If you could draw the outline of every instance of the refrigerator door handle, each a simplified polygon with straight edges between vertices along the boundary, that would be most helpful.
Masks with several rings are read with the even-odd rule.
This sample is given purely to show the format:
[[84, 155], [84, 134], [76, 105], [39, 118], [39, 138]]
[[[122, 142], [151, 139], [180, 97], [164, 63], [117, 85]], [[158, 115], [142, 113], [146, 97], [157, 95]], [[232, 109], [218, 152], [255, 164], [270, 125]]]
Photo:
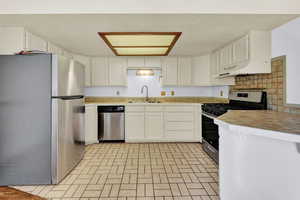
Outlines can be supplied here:
[[54, 96], [51, 98], [55, 99], [70, 100], [81, 99], [85, 97], [82, 95], [75, 95], [73, 96]]

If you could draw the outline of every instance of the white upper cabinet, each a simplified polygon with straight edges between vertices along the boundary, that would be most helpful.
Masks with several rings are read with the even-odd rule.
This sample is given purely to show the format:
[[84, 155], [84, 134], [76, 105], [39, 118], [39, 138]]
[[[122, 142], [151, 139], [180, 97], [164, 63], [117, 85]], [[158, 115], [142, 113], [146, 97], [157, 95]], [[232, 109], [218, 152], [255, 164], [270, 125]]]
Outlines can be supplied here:
[[128, 69], [157, 69], [161, 68], [161, 58], [158, 56], [129, 56], [127, 59], [127, 63]]
[[178, 62], [177, 57], [166, 57], [163, 59], [162, 66], [162, 85], [165, 86], [177, 86], [178, 84]]
[[109, 60], [109, 85], [114, 86], [126, 86], [127, 84], [127, 62], [125, 58], [119, 57], [110, 57]]
[[235, 85], [235, 78], [233, 77], [219, 77], [220, 71], [220, 51], [216, 51], [212, 53], [210, 57], [210, 77], [209, 75], [210, 81], [210, 85], [220, 86], [225, 85]]
[[137, 69], [142, 68], [145, 66], [145, 58], [142, 56], [129, 56], [127, 59], [127, 64], [128, 68], [133, 68]]
[[232, 60], [233, 58], [233, 63], [237, 63], [244, 62], [248, 61], [249, 57], [249, 36], [247, 35], [234, 42], [232, 46], [233, 46], [233, 53]]
[[178, 85], [181, 86], [191, 86], [192, 84], [192, 64], [191, 57], [178, 57]]
[[63, 50], [61, 48], [50, 42], [48, 42], [48, 46], [47, 44], [48, 50], [46, 50], [50, 53], [58, 55], [62, 55], [63, 54]]
[[46, 41], [39, 37], [27, 31], [25, 33], [25, 49], [28, 50], [37, 50], [47, 52], [47, 41]]
[[193, 57], [192, 60], [192, 85], [195, 86], [208, 86], [211, 84], [210, 81], [210, 57], [209, 55], [205, 55], [203, 56]]
[[108, 58], [106, 57], [98, 57], [96, 58], [92, 58], [91, 67], [91, 86], [108, 86], [109, 84], [109, 67]]
[[220, 51], [214, 51], [216, 52], [212, 52], [210, 61], [211, 71], [211, 76], [214, 77], [218, 77], [220, 73]]
[[63, 56], [67, 58], [72, 59], [73, 58], [73, 54], [72, 53], [65, 50], [63, 50], [62, 53]]
[[248, 34], [239, 39], [234, 41], [217, 51], [220, 51], [220, 68], [219, 75], [220, 77], [231, 76], [242, 74], [248, 74], [271, 73], [271, 31], [250, 31]]
[[233, 53], [232, 44], [226, 46], [220, 50], [220, 71], [221, 73], [225, 73], [227, 69], [231, 67], [232, 63], [232, 57]]
[[88, 57], [75, 54], [73, 56], [74, 60], [78, 61], [79, 62], [85, 66], [85, 85], [86, 87], [90, 87], [91, 85], [91, 59]]
[[161, 57], [157, 56], [148, 56], [146, 57], [145, 58], [145, 67], [148, 68], [159, 68], [157, 69], [161, 68]]
[[24, 28], [20, 27], [0, 27], [0, 54], [5, 55], [9, 55], [17, 53], [25, 49], [25, 32]]

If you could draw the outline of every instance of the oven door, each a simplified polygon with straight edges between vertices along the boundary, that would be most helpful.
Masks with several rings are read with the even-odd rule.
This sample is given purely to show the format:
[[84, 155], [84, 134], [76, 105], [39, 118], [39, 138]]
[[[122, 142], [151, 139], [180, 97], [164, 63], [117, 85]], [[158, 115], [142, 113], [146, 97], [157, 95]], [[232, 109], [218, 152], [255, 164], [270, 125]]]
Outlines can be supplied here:
[[217, 150], [219, 149], [219, 140], [218, 127], [215, 123], [214, 125], [214, 121], [213, 117], [210, 117], [206, 115], [202, 114], [202, 136], [204, 140]]

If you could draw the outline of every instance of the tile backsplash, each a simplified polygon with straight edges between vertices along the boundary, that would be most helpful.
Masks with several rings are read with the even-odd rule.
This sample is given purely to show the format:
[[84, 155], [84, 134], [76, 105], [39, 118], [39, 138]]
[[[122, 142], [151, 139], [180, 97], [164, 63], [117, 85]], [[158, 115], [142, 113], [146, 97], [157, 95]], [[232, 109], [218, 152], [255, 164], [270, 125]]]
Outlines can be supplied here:
[[281, 56], [272, 60], [272, 72], [269, 74], [264, 74], [244, 75], [236, 76], [236, 85], [231, 86], [230, 90], [263, 90], [267, 92], [268, 109], [277, 111], [281, 111], [293, 113], [300, 113], [300, 108], [292, 107], [284, 105], [284, 77], [285, 57]]

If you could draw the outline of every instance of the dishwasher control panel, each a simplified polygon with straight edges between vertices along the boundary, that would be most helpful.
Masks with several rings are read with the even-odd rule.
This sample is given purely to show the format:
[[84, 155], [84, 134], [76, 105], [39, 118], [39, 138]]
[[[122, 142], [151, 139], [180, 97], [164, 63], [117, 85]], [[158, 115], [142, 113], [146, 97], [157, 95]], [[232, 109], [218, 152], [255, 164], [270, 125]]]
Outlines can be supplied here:
[[123, 106], [98, 106], [98, 113], [105, 112], [123, 112], [125, 111], [125, 107]]

